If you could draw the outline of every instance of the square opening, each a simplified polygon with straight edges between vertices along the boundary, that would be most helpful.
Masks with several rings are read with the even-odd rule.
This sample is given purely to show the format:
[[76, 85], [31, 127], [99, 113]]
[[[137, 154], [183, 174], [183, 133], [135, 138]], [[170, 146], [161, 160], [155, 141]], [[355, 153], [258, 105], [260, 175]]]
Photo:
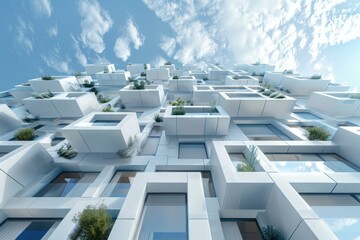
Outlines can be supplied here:
[[181, 159], [207, 159], [208, 157], [206, 149], [205, 143], [179, 143], [179, 147], [178, 158]]

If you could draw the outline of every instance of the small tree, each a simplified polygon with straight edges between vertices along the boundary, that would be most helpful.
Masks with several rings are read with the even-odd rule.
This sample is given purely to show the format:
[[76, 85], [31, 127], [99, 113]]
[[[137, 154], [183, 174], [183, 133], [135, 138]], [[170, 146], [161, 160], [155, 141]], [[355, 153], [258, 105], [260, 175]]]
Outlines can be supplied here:
[[262, 228], [263, 238], [266, 240], [283, 240], [284, 238], [281, 232], [273, 227], [272, 225], [267, 225], [267, 226]]
[[106, 240], [110, 233], [111, 229], [113, 225], [111, 216], [106, 212], [106, 205], [101, 205], [98, 209], [93, 206], [88, 205], [83, 212], [79, 213], [75, 216], [73, 220], [77, 225], [74, 230], [69, 237], [70, 240]]

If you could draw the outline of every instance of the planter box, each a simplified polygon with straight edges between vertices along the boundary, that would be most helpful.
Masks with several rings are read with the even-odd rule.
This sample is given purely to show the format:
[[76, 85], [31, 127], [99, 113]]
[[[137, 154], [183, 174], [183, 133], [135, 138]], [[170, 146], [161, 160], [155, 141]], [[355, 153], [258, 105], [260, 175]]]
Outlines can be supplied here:
[[130, 72], [132, 76], [133, 75], [137, 75], [143, 73], [141, 72], [146, 72], [145, 67], [144, 65], [148, 66], [147, 67], [147, 70], [151, 69], [151, 68], [150, 64], [131, 64], [130, 66], [129, 63], [126, 67], [126, 70]]
[[99, 86], [124, 86], [128, 84], [128, 83], [127, 79], [131, 77], [130, 72], [121, 70], [119, 71], [115, 71], [106, 73], [102, 72], [97, 73], [95, 74], [99, 84]]
[[194, 136], [215, 135], [227, 135], [230, 122], [230, 117], [221, 107], [217, 106], [217, 113], [211, 115], [209, 114], [210, 106], [184, 106], [186, 114], [184, 115], [171, 115], [174, 106], [168, 106], [163, 117], [164, 128], [167, 135], [190, 135]]
[[75, 92], [80, 90], [81, 88], [78, 82], [74, 76], [64, 77], [59, 76], [59, 77], [55, 76], [55, 79], [51, 80], [43, 80], [40, 78], [32, 79], [28, 81], [31, 85], [35, 92], [39, 93], [48, 92], [46, 91], [57, 92]]
[[202, 79], [206, 77], [208, 77], [208, 73], [206, 71], [198, 70], [191, 70], [190, 72], [189, 70], [189, 75], [192, 76], [193, 76], [197, 79]]
[[197, 81], [196, 81], [195, 77], [187, 76], [180, 76], [179, 79], [169, 79], [169, 84], [168, 86], [170, 91], [185, 91], [192, 92], [193, 90], [193, 86], [197, 85]]
[[115, 71], [115, 67], [114, 64], [88, 64], [84, 66], [88, 75], [93, 75], [99, 72], [101, 72], [105, 71], [105, 70], [110, 72], [111, 71]]
[[183, 69], [184, 71], [188, 71], [199, 70], [199, 67], [197, 65], [193, 64], [183, 64]]
[[76, 78], [79, 84], [84, 84], [86, 80], [87, 81], [90, 82], [88, 83], [93, 82], [93, 80], [91, 76], [79, 76], [77, 77]]
[[239, 76], [239, 79], [234, 79], [233, 76], [227, 76], [225, 80], [225, 85], [257, 85], [259, 84], [259, 80], [258, 79], [251, 76]]
[[330, 82], [326, 90], [328, 92], [348, 92], [350, 90], [350, 86], [338, 83], [332, 83]]
[[150, 69], [146, 70], [146, 76], [147, 80], [151, 81], [155, 81], [159, 80], [161, 81], [166, 80], [166, 81], [168, 80], [170, 76], [169, 73], [169, 69], [165, 68], [152, 68], [154, 69]]
[[321, 91], [325, 91], [327, 88], [330, 82], [330, 80], [315, 79], [305, 78], [307, 77], [302, 77], [284, 76], [282, 81], [282, 85], [284, 90], [289, 90], [292, 95], [306, 96], [310, 95], [314, 92]]
[[264, 77], [264, 82], [271, 85], [276, 86], [282, 85], [283, 77], [286, 76], [299, 76], [299, 74], [290, 74], [282, 72], [276, 72], [266, 71]]
[[15, 85], [15, 88], [9, 90], [9, 93], [13, 96], [16, 101], [20, 101], [25, 98], [30, 97], [31, 97], [34, 92], [33, 88], [30, 86], [26, 86], [19, 84], [21, 85]]
[[139, 90], [133, 89], [133, 85], [128, 85], [119, 91], [122, 103], [126, 105], [126, 106], [139, 107], [157, 107], [161, 106], [164, 99], [164, 92], [163, 85], [146, 85], [144, 90]]
[[53, 97], [48, 99], [36, 99], [32, 97], [23, 99], [23, 103], [33, 116], [37, 116], [41, 118], [76, 118], [81, 117], [91, 112], [96, 110], [99, 106], [99, 104], [95, 95], [95, 94], [90, 92], [86, 93], [72, 92], [74, 93], [63, 93], [57, 94]]
[[219, 92], [219, 105], [223, 107], [226, 112], [232, 117], [272, 117], [276, 118], [283, 119], [290, 117], [290, 115], [296, 102], [296, 99], [287, 96], [283, 99], [276, 99], [267, 97], [255, 92], [251, 93]]
[[214, 101], [218, 102], [219, 100], [219, 92], [253, 92], [253, 90], [249, 88], [237, 85], [231, 85], [233, 86], [228, 85], [224, 86], [225, 85], [217, 85], [211, 86], [208, 85], [204, 86], [194, 86], [193, 89], [193, 103], [196, 105], [207, 105], [212, 102]]
[[354, 99], [347, 97], [353, 93], [331, 92], [313, 92], [307, 102], [306, 106], [311, 109], [317, 110], [319, 112], [327, 115], [333, 117], [347, 117], [360, 116], [360, 99]]
[[0, 104], [0, 134], [3, 134], [16, 129], [22, 125], [23, 125], [23, 123], [21, 119], [6, 105], [4, 104]]
[[176, 69], [175, 65], [173, 64], [169, 65], [166, 65], [160, 66], [160, 69], [168, 69], [170, 74], [173, 75]]
[[230, 73], [229, 72], [228, 70], [210, 70], [209, 73], [209, 80], [212, 81], [225, 81], [226, 76]]
[[102, 152], [113, 153], [126, 148], [129, 144], [130, 138], [134, 138], [140, 131], [139, 125], [136, 113], [124, 112], [115, 112], [111, 113], [92, 113], [72, 123], [61, 130], [72, 146], [80, 152]]
[[234, 64], [234, 69], [237, 70], [243, 70], [249, 73], [249, 74], [253, 74], [254, 73], [258, 75], [258, 74], [262, 74], [268, 71], [274, 71], [275, 67], [274, 65], [264, 64]]

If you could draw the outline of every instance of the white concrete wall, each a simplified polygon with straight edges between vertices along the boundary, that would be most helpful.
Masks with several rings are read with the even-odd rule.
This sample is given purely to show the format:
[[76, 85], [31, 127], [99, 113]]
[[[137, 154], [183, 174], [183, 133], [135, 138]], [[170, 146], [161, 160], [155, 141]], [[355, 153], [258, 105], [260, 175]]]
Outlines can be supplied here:
[[157, 107], [162, 105], [164, 98], [164, 90], [163, 85], [146, 85], [144, 90], [139, 90], [133, 89], [133, 86], [129, 85], [120, 90], [119, 93], [123, 104], [127, 106], [136, 107]]
[[331, 80], [316, 79], [302, 78], [291, 76], [284, 75], [282, 82], [283, 89], [289, 90], [292, 95], [307, 96], [308, 96], [314, 92], [321, 91], [325, 91], [327, 88], [330, 81]]
[[89, 64], [85, 65], [85, 68], [88, 75], [94, 75], [96, 73], [101, 72], [105, 70], [110, 71], [115, 71], [115, 67], [114, 64], [109, 64], [103, 63], [105, 64]]
[[147, 80], [151, 81], [164, 80], [168, 80], [170, 76], [170, 74], [169, 69], [165, 68], [154, 68], [146, 70], [146, 76]]
[[0, 134], [3, 134], [8, 132], [14, 130], [22, 125], [23, 125], [23, 123], [21, 119], [6, 105], [4, 104], [0, 104]]
[[36, 93], [41, 93], [49, 91], [54, 92], [75, 92], [80, 90], [81, 88], [78, 82], [74, 76], [52, 76], [56, 78], [57, 79], [49, 80], [43, 80], [40, 78], [32, 79], [27, 82], [29, 82]]

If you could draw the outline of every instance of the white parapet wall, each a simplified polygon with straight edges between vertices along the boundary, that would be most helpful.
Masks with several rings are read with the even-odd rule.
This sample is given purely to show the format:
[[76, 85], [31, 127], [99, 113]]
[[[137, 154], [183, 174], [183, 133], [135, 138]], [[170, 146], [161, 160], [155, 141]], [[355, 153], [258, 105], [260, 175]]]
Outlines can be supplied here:
[[176, 69], [175, 65], [173, 64], [169, 65], [164, 65], [160, 66], [160, 69], [168, 69], [170, 74], [173, 75]]
[[169, 69], [165, 68], [154, 68], [146, 70], [146, 76], [147, 80], [152, 81], [161, 81], [168, 80], [170, 76], [169, 71]]
[[[212, 146], [210, 162], [212, 177], [214, 181], [214, 185], [222, 212], [224, 214], [233, 214], [235, 215], [241, 213], [241, 210], [245, 210], [251, 214], [251, 210], [255, 210], [254, 213], [256, 213], [256, 209], [264, 209], [266, 205], [268, 197], [273, 186], [273, 182], [269, 175], [263, 170], [260, 163], [259, 167], [256, 172], [237, 172], [236, 169], [230, 158], [229, 154], [232, 153], [242, 154], [247, 158], [250, 154], [249, 147], [244, 142], [238, 141], [213, 141]], [[259, 157], [260, 162], [262, 162], [261, 157]], [[258, 150], [258, 154], [262, 153]]]
[[163, 85], [145, 85], [145, 89], [141, 90], [133, 89], [134, 87], [130, 85], [128, 85], [121, 89], [119, 92], [121, 99], [122, 103], [126, 105], [126, 106], [137, 107], [158, 107], [162, 105], [164, 98], [164, 90]]
[[342, 84], [340, 83], [330, 82], [327, 88], [326, 89], [327, 92], [347, 92], [349, 91], [351, 87], [348, 85]]
[[54, 92], [71, 92], [80, 91], [80, 85], [74, 76], [54, 76], [52, 80], [44, 80], [41, 78], [32, 79], [28, 81], [31, 85], [31, 86], [34, 90], [34, 92], [40, 93], [49, 91]]
[[332, 117], [351, 117], [360, 116], [360, 99], [356, 98], [350, 98], [353, 96], [360, 95], [360, 93], [355, 93], [333, 92], [315, 92], [311, 94], [311, 95], [306, 104], [307, 107], [314, 110]]
[[212, 81], [217, 81], [224, 82], [226, 77], [229, 73], [229, 71], [227, 70], [210, 70], [209, 73], [209, 80]]
[[165, 132], [168, 135], [190, 135], [194, 136], [215, 135], [226, 135], [228, 132], [230, 122], [230, 118], [228, 114], [221, 108], [223, 107], [217, 106], [212, 112], [210, 106], [184, 106], [185, 111], [185, 115], [172, 115], [173, 106], [168, 106], [163, 117]]
[[281, 99], [270, 98], [259, 93], [253, 92], [248, 93], [246, 92], [219, 92], [219, 105], [223, 107], [226, 112], [232, 117], [272, 117], [282, 119], [288, 118], [292, 112], [293, 109], [296, 103], [296, 99], [287, 96]]
[[99, 72], [106, 71], [115, 71], [115, 67], [114, 64], [109, 64], [106, 63], [102, 64], [89, 64], [85, 65], [85, 68], [88, 75], [93, 75]]
[[301, 96], [309, 96], [313, 92], [321, 91], [325, 91], [327, 88], [330, 82], [330, 80], [317, 79], [312, 79], [308, 77], [302, 77], [290, 76], [284, 75], [283, 79], [281, 84], [285, 92], [287, 89], [292, 95]]
[[263, 74], [268, 71], [274, 71], [275, 67], [274, 65], [264, 64], [258, 63], [260, 64], [234, 64], [234, 70], [242, 70], [247, 72], [250, 74], [257, 74], [255, 75]]
[[225, 85], [257, 85], [259, 84], [259, 80], [258, 79], [251, 76], [244, 75], [238, 76], [240, 75], [237, 75], [233, 76], [227, 76], [225, 80]]
[[127, 81], [131, 76], [131, 75], [129, 71], [119, 70], [115, 70], [117, 71], [107, 72], [99, 72], [95, 74], [99, 84], [99, 86], [124, 86], [128, 84], [128, 81]]
[[357, 144], [360, 142], [360, 127], [340, 127], [335, 134], [332, 139], [332, 141], [333, 141], [340, 146], [339, 151], [340, 154], [346, 158], [346, 159], [354, 164], [359, 167], [360, 165], [360, 161], [359, 157], [360, 153], [360, 149]]
[[135, 138], [140, 132], [139, 124], [136, 113], [124, 112], [117, 112], [103, 113], [97, 112], [99, 113], [92, 113], [72, 123], [61, 130], [66, 138], [72, 145], [76, 149], [80, 152], [102, 152], [115, 153], [128, 147], [131, 140]]
[[94, 93], [90, 92], [68, 92], [66, 93], [57, 93], [54, 97], [46, 99], [37, 99], [33, 97], [23, 99], [23, 103], [33, 116], [37, 116], [41, 118], [71, 118], [82, 117], [99, 108], [99, 104], [96, 97]]
[[129, 64], [126, 66], [126, 70], [130, 72], [132, 76], [133, 75], [137, 75], [142, 73], [143, 71], [145, 74], [146, 70], [152, 69], [151, 68], [150, 64]]
[[272, 86], [277, 86], [282, 85], [283, 77], [286, 76], [299, 76], [299, 74], [295, 73], [289, 73], [285, 71], [286, 72], [278, 72], [266, 71], [263, 79], [264, 83], [274, 85]]
[[183, 64], [183, 70], [186, 71], [190, 71], [199, 70], [199, 67], [195, 64]]
[[194, 87], [197, 83], [195, 77], [191, 76], [178, 76], [178, 79], [172, 79], [174, 78], [169, 79], [169, 83], [168, 86], [170, 91], [180, 91], [192, 92], [193, 90], [193, 85]]
[[25, 98], [32, 96], [32, 95], [34, 92], [34, 91], [30, 84], [18, 84], [20, 85], [15, 85], [15, 87], [14, 88], [9, 90], [9, 93], [13, 96], [16, 101], [20, 101]]
[[23, 125], [23, 123], [21, 119], [6, 105], [4, 104], [0, 104], [0, 134], [3, 134], [8, 132], [14, 130], [22, 125]]

